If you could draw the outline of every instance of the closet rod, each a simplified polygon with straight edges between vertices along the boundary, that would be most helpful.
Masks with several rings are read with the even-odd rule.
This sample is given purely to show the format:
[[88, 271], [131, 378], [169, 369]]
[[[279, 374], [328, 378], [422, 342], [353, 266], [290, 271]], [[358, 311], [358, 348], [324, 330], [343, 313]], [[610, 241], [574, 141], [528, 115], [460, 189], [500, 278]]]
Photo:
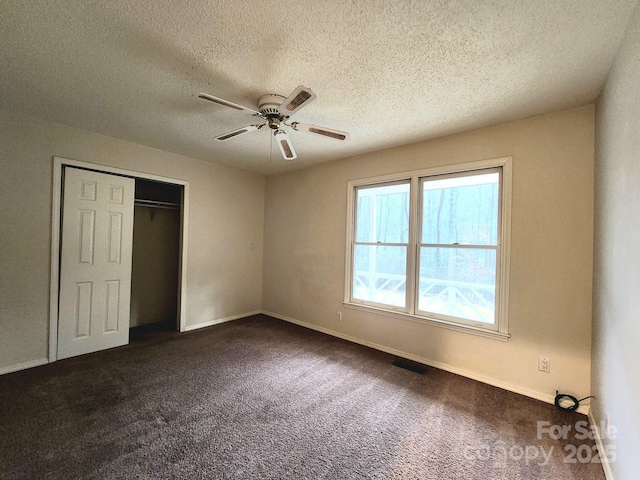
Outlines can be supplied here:
[[151, 200], [135, 199], [133, 205], [138, 206], [155, 208], [174, 209], [180, 209], [180, 204], [168, 202], [156, 201]]

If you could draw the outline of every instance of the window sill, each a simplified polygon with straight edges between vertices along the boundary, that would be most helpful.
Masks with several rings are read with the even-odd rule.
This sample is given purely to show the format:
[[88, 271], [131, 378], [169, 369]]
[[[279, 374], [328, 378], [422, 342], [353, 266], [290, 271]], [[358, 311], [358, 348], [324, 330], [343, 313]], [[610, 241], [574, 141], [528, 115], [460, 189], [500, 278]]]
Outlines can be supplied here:
[[423, 317], [407, 313], [388, 310], [381, 308], [343, 301], [343, 305], [347, 308], [370, 313], [378, 314], [394, 318], [416, 322], [422, 324], [431, 325], [447, 329], [498, 340], [506, 341], [510, 338], [510, 334], [466, 325], [463, 325], [432, 318]]

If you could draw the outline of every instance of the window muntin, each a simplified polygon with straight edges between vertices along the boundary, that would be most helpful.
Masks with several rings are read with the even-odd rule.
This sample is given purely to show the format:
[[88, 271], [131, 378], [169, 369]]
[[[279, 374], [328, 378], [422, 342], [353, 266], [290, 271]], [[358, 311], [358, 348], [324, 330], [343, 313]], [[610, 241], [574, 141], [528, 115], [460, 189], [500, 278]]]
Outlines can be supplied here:
[[[428, 171], [407, 173], [405, 177], [397, 176], [350, 183], [353, 189], [351, 208], [352, 221], [350, 261], [347, 271], [348, 287], [344, 302], [379, 308], [463, 328], [492, 331], [503, 338], [507, 338], [508, 258], [508, 231], [503, 231], [504, 222], [509, 222], [510, 200], [511, 158], [503, 158], [460, 166], [458, 170], [439, 168]], [[364, 198], [375, 193], [391, 193], [384, 188], [402, 185], [404, 195], [402, 213], [385, 212], [402, 229], [383, 229], [381, 221], [373, 221], [368, 212], [373, 200]], [[362, 278], [356, 274], [364, 272], [375, 277], [369, 293], [363, 294]], [[376, 255], [376, 269], [364, 268], [364, 260], [371, 262], [372, 255]], [[399, 247], [395, 253], [390, 253], [390, 247]], [[368, 228], [363, 222], [368, 219]]]

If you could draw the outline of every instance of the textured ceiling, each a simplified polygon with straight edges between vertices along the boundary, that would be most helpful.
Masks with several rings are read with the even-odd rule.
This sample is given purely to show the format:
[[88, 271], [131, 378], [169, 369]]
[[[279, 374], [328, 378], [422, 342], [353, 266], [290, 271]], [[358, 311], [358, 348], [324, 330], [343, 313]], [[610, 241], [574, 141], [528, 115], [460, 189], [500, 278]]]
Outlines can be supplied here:
[[[364, 0], [236, 1], [67, 0], [51, 1], [4, 0], [0, 5], [0, 107], [173, 152], [267, 174], [276, 173], [321, 162], [592, 102], [599, 92], [637, 0], [428, 0], [402, 1]], [[213, 137], [254, 122], [249, 115], [196, 98], [201, 91], [256, 109], [257, 98], [266, 93], [288, 94], [299, 84], [312, 88], [319, 97], [291, 119], [349, 131], [352, 139], [342, 143], [305, 132], [289, 132], [299, 159], [286, 163], [273, 144], [267, 128], [222, 142]]]

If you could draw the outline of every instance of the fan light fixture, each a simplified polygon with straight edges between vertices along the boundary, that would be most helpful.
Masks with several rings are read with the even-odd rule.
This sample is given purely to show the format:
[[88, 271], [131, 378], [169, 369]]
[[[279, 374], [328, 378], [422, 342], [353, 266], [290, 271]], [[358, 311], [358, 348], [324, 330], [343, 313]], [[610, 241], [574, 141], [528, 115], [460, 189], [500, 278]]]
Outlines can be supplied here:
[[349, 133], [315, 125], [297, 122], [287, 123], [288, 118], [318, 97], [310, 88], [299, 86], [287, 97], [275, 94], [262, 95], [258, 100], [258, 111], [205, 93], [199, 93], [199, 98], [261, 118], [263, 123], [255, 125], [249, 125], [215, 137], [218, 140], [227, 140], [252, 131], [260, 129], [267, 124], [273, 132], [282, 156], [286, 160], [296, 160], [297, 155], [288, 135], [281, 127], [286, 126], [296, 130], [320, 135], [324, 137], [342, 141], [349, 139]]

